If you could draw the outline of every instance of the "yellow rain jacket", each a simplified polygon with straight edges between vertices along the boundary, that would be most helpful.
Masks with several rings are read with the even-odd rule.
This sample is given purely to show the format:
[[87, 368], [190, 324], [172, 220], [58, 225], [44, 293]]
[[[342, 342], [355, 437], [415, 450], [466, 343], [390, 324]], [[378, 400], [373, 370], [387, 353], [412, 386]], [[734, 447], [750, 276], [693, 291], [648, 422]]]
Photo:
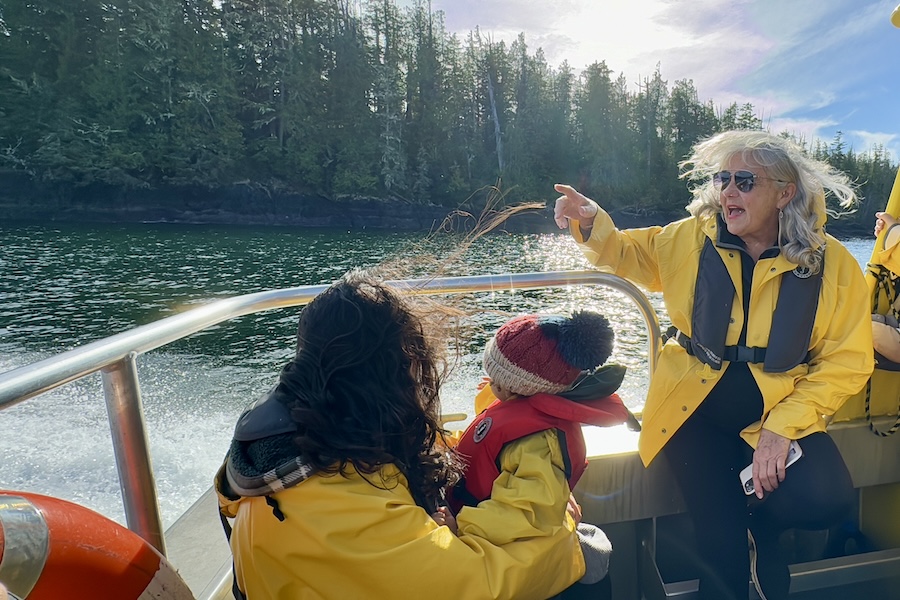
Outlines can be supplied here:
[[[745, 428], [740, 435], [753, 447], [757, 444], [761, 427], [794, 440], [826, 429], [826, 418], [863, 387], [874, 369], [868, 292], [858, 261], [832, 236], [826, 238], [825, 268], [810, 344], [810, 361], [782, 373], [765, 373], [761, 364], [748, 365], [764, 399], [763, 419]], [[691, 336], [694, 288], [699, 266], [699, 254], [707, 239], [717, 240], [717, 221], [688, 218], [665, 226], [618, 231], [606, 211], [599, 211], [588, 239], [583, 238], [577, 220], [571, 223], [570, 231], [589, 261], [652, 291], [661, 291], [671, 323], [686, 335]], [[638, 447], [643, 463], [648, 466], [668, 440], [703, 401], [727, 366], [717, 371], [699, 361], [674, 340], [669, 340], [661, 351], [656, 372], [652, 376], [643, 413], [643, 427]], [[758, 260], [753, 274], [746, 337], [747, 346], [766, 347], [783, 274], [797, 267], [781, 255]], [[741, 259], [737, 251], [716, 247], [737, 291], [725, 344], [737, 345], [744, 320], [742, 294]]]
[[[878, 352], [891, 361], [900, 363], [900, 331], [891, 325], [874, 321], [872, 323], [874, 347]], [[900, 273], [900, 224], [889, 229], [883, 240], [883, 248], [879, 249], [875, 257], [876, 264], [880, 264], [895, 274]], [[900, 298], [894, 302], [892, 309], [895, 313], [900, 307]]]
[[470, 533], [499, 544], [505, 544], [517, 539], [563, 535], [568, 531], [573, 536], [574, 525], [565, 514], [570, 492], [564, 469], [565, 460], [556, 430], [548, 429], [508, 443], [500, 453], [500, 473], [493, 483], [490, 497], [473, 506], [465, 506], [457, 516], [460, 533]]
[[[349, 477], [314, 475], [307, 480], [271, 495], [284, 518], [279, 521], [265, 497], [245, 497], [233, 502], [219, 494], [222, 513], [235, 518], [231, 542], [238, 584], [251, 600], [294, 600], [427, 599], [432, 600], [526, 599], [544, 600], [567, 588], [584, 574], [584, 564], [572, 521], [568, 518], [549, 530], [519, 529], [520, 533], [538, 536], [507, 543], [489, 541], [479, 534], [477, 524], [465, 521], [465, 510], [461, 511], [459, 537], [444, 526], [439, 526], [412, 500], [405, 479], [393, 465], [383, 468], [380, 475], [391, 484], [378, 487], [379, 475], [368, 476], [376, 485], [370, 484], [354, 471]], [[505, 522], [512, 527], [523, 527], [522, 523]], [[511, 539], [518, 535], [515, 529], [508, 532]]]

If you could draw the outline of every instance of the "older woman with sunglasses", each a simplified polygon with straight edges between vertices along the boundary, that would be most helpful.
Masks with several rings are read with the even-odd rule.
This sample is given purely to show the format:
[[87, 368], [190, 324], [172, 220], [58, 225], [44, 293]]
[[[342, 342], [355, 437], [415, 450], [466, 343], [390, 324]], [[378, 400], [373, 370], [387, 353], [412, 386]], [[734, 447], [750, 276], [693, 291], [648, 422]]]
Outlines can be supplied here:
[[[812, 160], [787, 139], [758, 131], [728, 131], [694, 145], [693, 155], [681, 165], [685, 177], [694, 183], [688, 218], [663, 226], [619, 231], [601, 206], [569, 186], [557, 184], [556, 223], [569, 230], [589, 260], [662, 295], [672, 323], [648, 391], [638, 452], [646, 466], [662, 453], [677, 478], [697, 534], [697, 569], [702, 599], [748, 599], [748, 572], [763, 600], [787, 599], [790, 579], [786, 561], [780, 556], [778, 538], [786, 528], [825, 529], [849, 514], [855, 498], [851, 479], [837, 448], [826, 432], [826, 419], [864, 385], [873, 368], [872, 341], [867, 291], [858, 262], [837, 240], [825, 233], [827, 190], [843, 209], [857, 201], [846, 177], [824, 163]], [[788, 470], [788, 451], [796, 439], [802, 456]], [[753, 477], [744, 487], [738, 475], [748, 464]]]

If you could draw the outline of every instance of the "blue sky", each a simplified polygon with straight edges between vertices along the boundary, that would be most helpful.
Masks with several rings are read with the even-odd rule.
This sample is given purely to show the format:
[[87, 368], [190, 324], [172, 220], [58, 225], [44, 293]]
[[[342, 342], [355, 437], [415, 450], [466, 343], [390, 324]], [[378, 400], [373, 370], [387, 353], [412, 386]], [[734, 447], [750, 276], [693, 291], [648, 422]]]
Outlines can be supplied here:
[[770, 130], [778, 132], [787, 130], [809, 140], [817, 138], [830, 142], [838, 130], [855, 151], [862, 152], [879, 142], [891, 151], [893, 162], [900, 161], [900, 30], [892, 26], [890, 18], [898, 0], [432, 0], [432, 9], [444, 12], [447, 30], [463, 34], [477, 27], [496, 41], [513, 39], [523, 31], [531, 53], [541, 47], [550, 65], [557, 66], [565, 59], [576, 71], [603, 59], [616, 75], [623, 73], [631, 84], [651, 75], [658, 64], [670, 87], [677, 80], [692, 79], [702, 101], [712, 100], [716, 106], [751, 102]]

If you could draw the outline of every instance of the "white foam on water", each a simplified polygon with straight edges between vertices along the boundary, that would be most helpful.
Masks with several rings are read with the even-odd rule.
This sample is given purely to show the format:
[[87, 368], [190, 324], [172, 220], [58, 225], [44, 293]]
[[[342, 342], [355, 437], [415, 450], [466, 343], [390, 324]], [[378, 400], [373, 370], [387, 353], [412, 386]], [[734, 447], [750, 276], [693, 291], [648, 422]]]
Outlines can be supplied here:
[[[251, 396], [251, 390], [259, 378], [232, 367], [223, 367], [210, 358], [151, 353], [137, 359], [146, 424], [164, 526], [168, 526], [212, 484], [212, 478], [227, 449], [233, 427], [241, 408]], [[125, 518], [100, 376], [95, 374], [6, 409], [0, 418], [0, 454], [3, 458], [1, 486], [7, 489], [32, 491], [77, 502], [124, 524]], [[44, 357], [19, 353], [0, 357], [0, 370], [4, 371]]]

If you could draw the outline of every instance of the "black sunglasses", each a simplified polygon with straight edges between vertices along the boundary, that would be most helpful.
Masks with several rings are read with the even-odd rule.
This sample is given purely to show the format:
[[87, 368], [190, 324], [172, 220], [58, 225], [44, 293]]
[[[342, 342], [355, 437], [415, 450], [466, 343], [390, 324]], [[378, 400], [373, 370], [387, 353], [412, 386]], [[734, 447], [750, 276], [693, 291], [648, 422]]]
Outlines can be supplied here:
[[784, 183], [782, 180], [760, 176], [748, 171], [741, 170], [733, 173], [730, 171], [721, 171], [713, 174], [712, 181], [716, 190], [726, 190], [731, 181], [733, 176], [736, 188], [743, 193], [749, 193], [753, 188], [757, 179], [767, 179]]

